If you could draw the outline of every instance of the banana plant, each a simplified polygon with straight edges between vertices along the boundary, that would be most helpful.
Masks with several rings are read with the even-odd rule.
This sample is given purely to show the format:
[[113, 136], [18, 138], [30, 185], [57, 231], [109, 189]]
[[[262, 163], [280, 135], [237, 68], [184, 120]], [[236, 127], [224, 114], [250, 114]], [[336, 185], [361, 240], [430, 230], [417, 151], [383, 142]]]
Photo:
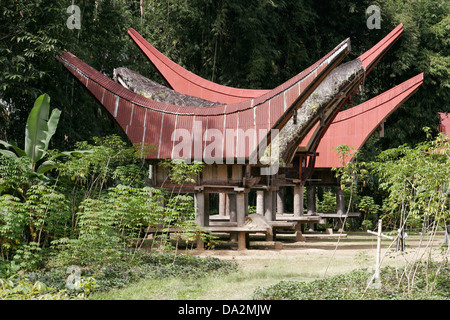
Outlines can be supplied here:
[[[25, 132], [25, 145], [24, 149], [19, 148], [15, 142], [7, 142], [0, 139], [0, 144], [7, 148], [12, 148], [15, 152], [15, 153], [9, 150], [0, 149], [0, 153], [8, 157], [13, 158], [26, 157], [29, 161], [29, 169], [34, 172], [41, 174], [54, 168], [56, 164], [52, 160], [44, 161], [36, 170], [36, 164], [46, 156], [48, 150], [49, 142], [56, 130], [60, 117], [61, 112], [59, 109], [55, 109], [50, 113], [50, 98], [46, 93], [37, 98], [27, 120]], [[61, 155], [65, 154], [68, 155], [70, 154], [64, 151]]]

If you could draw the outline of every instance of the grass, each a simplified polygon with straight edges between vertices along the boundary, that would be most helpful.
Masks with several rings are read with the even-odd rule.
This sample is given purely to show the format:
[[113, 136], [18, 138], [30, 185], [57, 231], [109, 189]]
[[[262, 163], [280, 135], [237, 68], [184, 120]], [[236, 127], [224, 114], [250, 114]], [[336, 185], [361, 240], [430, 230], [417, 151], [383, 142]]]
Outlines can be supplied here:
[[[231, 273], [211, 276], [207, 275], [196, 279], [188, 277], [183, 279], [175, 278], [160, 278], [144, 279], [125, 288], [93, 293], [89, 298], [95, 300], [147, 300], [232, 300], [251, 299], [255, 289], [273, 286], [281, 281], [303, 281], [308, 282], [349, 272], [359, 268], [373, 267], [375, 261], [376, 241], [370, 236], [365, 236], [366, 246], [356, 249], [339, 249], [334, 253], [334, 247], [330, 246], [326, 249], [320, 249], [290, 248], [279, 251], [273, 250], [250, 250], [239, 254], [234, 251], [220, 251], [214, 252], [208, 251], [203, 255], [209, 255], [213, 254], [221, 258], [234, 260], [239, 266], [238, 271]], [[400, 260], [388, 255], [383, 261], [383, 265], [394, 265]], [[354, 239], [358, 242], [363, 242], [364, 234], [358, 233]], [[382, 241], [384, 250], [390, 242]], [[409, 259], [407, 254], [400, 259]], [[349, 242], [350, 238], [344, 241]]]
[[[273, 285], [282, 280], [309, 281], [321, 279], [328, 264], [328, 256], [317, 259], [311, 259], [300, 257], [292, 258], [282, 257], [274, 259], [257, 259], [238, 262], [239, 270], [231, 274], [216, 276], [208, 276], [196, 279], [189, 278], [183, 279], [174, 278], [170, 279], [146, 279], [122, 289], [114, 289], [104, 293], [94, 293], [89, 299], [105, 299], [112, 300], [116, 299], [137, 300], [149, 299], [174, 300], [228, 300], [250, 299], [256, 287], [264, 287]], [[352, 261], [336, 261], [328, 274], [332, 275], [351, 270], [354, 266]]]
[[[325, 252], [322, 256], [315, 255], [311, 256], [304, 256], [298, 255], [290, 258], [288, 254], [275, 258], [266, 259], [262, 258], [237, 261], [239, 267], [238, 271], [229, 274], [216, 276], [207, 276], [196, 279], [191, 278], [181, 279], [176, 278], [168, 279], [145, 279], [121, 289], [115, 289], [102, 293], [94, 293], [89, 299], [125, 299], [130, 300], [155, 299], [170, 300], [174, 299], [193, 300], [203, 300], [230, 299], [235, 300], [250, 299], [253, 292], [258, 286], [270, 286], [282, 280], [310, 281], [322, 278], [329, 262], [329, 252]], [[354, 259], [338, 258], [333, 261], [328, 275], [349, 271], [355, 267]]]

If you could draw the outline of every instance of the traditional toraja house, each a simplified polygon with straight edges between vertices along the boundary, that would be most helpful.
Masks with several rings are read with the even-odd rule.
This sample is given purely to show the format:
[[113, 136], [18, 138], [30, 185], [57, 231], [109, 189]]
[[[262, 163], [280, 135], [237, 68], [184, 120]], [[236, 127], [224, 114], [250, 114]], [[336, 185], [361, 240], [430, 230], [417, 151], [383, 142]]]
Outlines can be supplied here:
[[[337, 181], [332, 174], [331, 168], [342, 166], [334, 149], [339, 144], [351, 145], [355, 150], [359, 149], [374, 131], [379, 126], [381, 135], [384, 130], [384, 120], [410, 96], [422, 82], [423, 73], [399, 86], [359, 106], [338, 114], [336, 119], [331, 126], [334, 134], [327, 134], [321, 139], [327, 127], [325, 126], [320, 130], [317, 123], [297, 149], [293, 162], [293, 168], [287, 171], [277, 193], [277, 213], [284, 214], [284, 186], [295, 186], [295, 195], [294, 216], [303, 216], [303, 184], [308, 185], [308, 216], [315, 214], [315, 184], [324, 185], [336, 185]], [[180, 92], [224, 103], [232, 101], [239, 101], [265, 93], [268, 90], [241, 90], [218, 85], [189, 72], [163, 55], [134, 30], [130, 29], [129, 34], [159, 72], [166, 84]], [[402, 33], [402, 25], [400, 24], [373, 48], [365, 53], [360, 57], [362, 61], [367, 61], [370, 56], [378, 55], [378, 59], [382, 57], [380, 53], [388, 50]], [[309, 164], [314, 164], [314, 176], [310, 179], [297, 179], [302, 173], [311, 174], [311, 170], [306, 170], [306, 159], [305, 154], [314, 154], [313, 150], [317, 150], [315, 153], [316, 159]], [[324, 217], [344, 217], [343, 213], [344, 203], [343, 191], [337, 188], [337, 199], [338, 209], [336, 214], [318, 214]], [[258, 191], [257, 212], [264, 215], [264, 196], [263, 191]], [[368, 73], [374, 66], [376, 61], [371, 61], [366, 68]], [[226, 201], [221, 197], [221, 204]], [[220, 209], [226, 206], [220, 204]], [[346, 163], [352, 159], [345, 159]], [[339, 122], [339, 126], [333, 125]], [[291, 182], [297, 181], [296, 185]]]
[[[59, 58], [78, 80], [89, 90], [114, 118], [127, 135], [133, 144], [144, 143], [156, 146], [155, 152], [146, 156], [153, 166], [152, 185], [160, 188], [168, 173], [159, 166], [160, 160], [181, 158], [187, 161], [199, 160], [206, 164], [196, 183], [183, 185], [182, 192], [194, 193], [196, 201], [197, 223], [212, 231], [237, 232], [239, 248], [244, 248], [246, 236], [252, 232], [264, 232], [271, 236], [274, 227], [296, 227], [297, 240], [302, 240], [300, 225], [305, 222], [318, 221], [319, 217], [302, 214], [303, 187], [311, 177], [318, 156], [317, 150], [324, 135], [346, 103], [367, 74], [403, 32], [401, 24], [374, 47], [353, 61], [340, 64], [350, 51], [350, 39], [345, 40], [316, 63], [273, 90], [251, 90], [225, 87], [201, 78], [180, 67], [161, 54], [133, 30], [129, 33], [148, 57], [156, 56], [155, 65], [171, 88], [161, 89], [146, 95], [139, 86], [138, 76], [124, 69], [116, 69], [115, 74], [116, 82], [92, 68], [68, 51]], [[365, 108], [376, 108], [387, 103], [392, 111], [412, 93], [405, 84], [388, 91], [368, 104]], [[276, 217], [277, 197], [280, 186], [294, 185], [294, 214]], [[227, 194], [220, 200], [220, 212], [224, 212], [224, 204], [228, 202], [229, 222], [218, 224], [210, 219], [208, 198], [211, 193]], [[248, 195], [251, 190], [257, 190], [257, 215], [248, 216]], [[369, 122], [376, 127], [386, 117]], [[251, 226], [245, 223], [249, 220], [264, 222]], [[366, 121], [367, 111], [358, 111]], [[294, 178], [289, 178], [288, 171], [296, 173]]]

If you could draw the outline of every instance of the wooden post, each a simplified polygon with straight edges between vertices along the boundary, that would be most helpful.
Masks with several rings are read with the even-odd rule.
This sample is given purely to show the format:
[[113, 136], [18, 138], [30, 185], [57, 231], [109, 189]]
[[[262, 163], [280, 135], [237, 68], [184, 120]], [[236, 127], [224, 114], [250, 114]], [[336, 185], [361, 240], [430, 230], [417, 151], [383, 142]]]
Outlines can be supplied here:
[[[195, 222], [200, 226], [209, 226], [209, 199], [208, 194], [203, 191], [204, 190], [200, 190], [194, 194], [195, 207], [196, 213], [196, 217]], [[202, 250], [204, 249], [204, 242], [199, 237], [197, 240], [197, 249]]]
[[307, 206], [307, 214], [310, 215], [315, 215], [316, 211], [316, 187], [314, 186], [308, 186], [307, 189], [307, 201], [308, 199]]
[[340, 189], [342, 188], [338, 186], [336, 189], [336, 195], [337, 213], [339, 215], [344, 215], [346, 210], [345, 209], [345, 197], [344, 190]]
[[392, 240], [394, 238], [383, 234], [382, 231], [382, 221], [380, 218], [378, 221], [378, 229], [376, 233], [372, 231], [368, 230], [367, 231], [367, 232], [372, 234], [377, 235], [377, 244], [376, 261], [374, 277], [375, 283], [377, 285], [379, 285], [380, 276], [381, 258], [381, 238], [383, 237]]
[[230, 222], [237, 222], [237, 218], [236, 203], [236, 194], [232, 193], [234, 194], [229, 194], [230, 204]]
[[[267, 220], [270, 221], [275, 221], [276, 219], [276, 203], [277, 205], [276, 198], [276, 191], [269, 190], [264, 192], [264, 203], [265, 211], [264, 215]], [[267, 234], [266, 237], [266, 241], [273, 241], [273, 234]]]
[[[307, 189], [307, 196], [308, 200], [307, 205], [307, 214], [310, 215], [316, 215], [316, 187], [314, 186], [308, 186]], [[312, 230], [314, 229], [314, 223], [309, 223], [309, 227], [311, 231]]]
[[299, 221], [298, 221], [295, 228], [295, 241], [298, 242], [305, 242], [306, 240], [302, 233], [302, 223]]
[[237, 232], [238, 242], [238, 251], [242, 251], [247, 249], [247, 242], [248, 234], [245, 232]]
[[378, 221], [377, 246], [376, 259], [375, 276], [375, 280], [378, 281], [379, 281], [380, 277], [380, 268], [381, 250], [381, 246], [382, 226], [382, 221], [380, 218]]
[[294, 212], [294, 216], [299, 217], [297, 216], [302, 216], [304, 212], [303, 211], [303, 200], [304, 202], [303, 195], [303, 188], [304, 188], [302, 184], [296, 184], [294, 187], [294, 197], [293, 202]]
[[[236, 201], [237, 221], [237, 225], [238, 227], [242, 227], [245, 223], [245, 218], [248, 214], [248, 193], [242, 192], [238, 192], [236, 195]], [[246, 250], [247, 244], [246, 246], [247, 240], [247, 233], [243, 232], [238, 232], [238, 250]]]
[[245, 222], [245, 218], [248, 214], [248, 207], [246, 199], [248, 195], [249, 194], [242, 192], [240, 192], [236, 194], [236, 201], [237, 221], [237, 225], [238, 227], [243, 226]]
[[[232, 193], [230, 193], [228, 194], [229, 202], [230, 222], [237, 222], [237, 217], [236, 198], [236, 194]], [[230, 235], [230, 240], [234, 241], [238, 241], [236, 232], [231, 232]]]
[[265, 208], [264, 215], [268, 221], [272, 221], [275, 219], [273, 218], [274, 212], [273, 195], [273, 191], [269, 190], [268, 191], [264, 191], [264, 206]]
[[276, 213], [279, 214], [284, 214], [284, 189], [280, 188], [276, 193], [277, 199], [277, 209]]
[[201, 226], [209, 226], [209, 204], [209, 199], [208, 194], [207, 194], [202, 191], [195, 193], [195, 197], [194, 198], [195, 202], [196, 216], [196, 223]]
[[226, 206], [226, 194], [224, 193], [219, 193], [219, 216], [225, 216]]
[[256, 193], [256, 213], [260, 215], [264, 215], [264, 191], [262, 190], [257, 190]]

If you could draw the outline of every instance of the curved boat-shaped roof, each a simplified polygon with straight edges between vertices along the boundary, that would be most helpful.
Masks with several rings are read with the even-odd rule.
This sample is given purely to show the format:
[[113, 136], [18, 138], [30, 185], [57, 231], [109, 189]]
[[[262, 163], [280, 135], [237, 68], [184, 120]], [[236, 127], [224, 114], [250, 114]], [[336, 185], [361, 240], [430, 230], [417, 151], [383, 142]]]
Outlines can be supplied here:
[[[231, 88], [217, 84], [202, 78], [190, 72], [177, 64], [162, 54], [133, 29], [129, 29], [129, 34], [159, 72], [166, 82], [170, 84], [173, 89], [181, 93], [198, 97], [206, 100], [223, 102], [230, 101], [239, 101], [250, 96], [257, 96], [266, 93], [268, 90], [247, 90]], [[338, 113], [343, 107], [350, 97], [352, 93], [384, 55], [400, 37], [403, 32], [403, 24], [400, 24], [375, 45], [357, 58], [361, 63], [364, 73], [363, 77], [353, 80], [346, 90], [341, 90], [339, 96], [328, 103], [331, 105], [323, 107], [323, 111], [320, 125], [309, 124], [307, 129], [313, 130], [308, 134], [309, 142], [299, 148], [304, 154], [313, 154], [318, 147], [322, 137]], [[295, 149], [291, 148], [284, 154], [285, 160], [292, 159], [294, 150]], [[307, 132], [299, 136], [298, 141], [302, 141]]]
[[[210, 107], [191, 107], [171, 105], [151, 100], [137, 94], [125, 88], [88, 65], [68, 51], [58, 58], [78, 80], [80, 80], [116, 120], [129, 137], [132, 143], [147, 143], [157, 147], [157, 152], [149, 154], [147, 158], [158, 159], [179, 158], [196, 159], [199, 151], [205, 160], [204, 152], [208, 145], [208, 139], [202, 140], [206, 132], [220, 132], [225, 136], [226, 130], [230, 129], [235, 132], [241, 130], [254, 129], [256, 133], [260, 130], [266, 130], [267, 136], [259, 136], [255, 147], [248, 140], [243, 147], [237, 148], [238, 136], [222, 144], [222, 149], [213, 157], [219, 159], [248, 159], [266, 138], [270, 141], [270, 129], [281, 129], [288, 120], [323, 80], [333, 68], [337, 66], [350, 51], [350, 43], [348, 38], [310, 67], [279, 86], [257, 97], [240, 102]], [[176, 153], [176, 141], [172, 141], [172, 134], [177, 130], [185, 130], [194, 141], [189, 150], [181, 155]], [[196, 135], [200, 135], [200, 145], [195, 145], [195, 139]]]
[[261, 90], [243, 89], [226, 86], [215, 83], [201, 77], [187, 70], [164, 55], [148, 42], [135, 30], [131, 28], [127, 31], [131, 37], [155, 67], [168, 85], [174, 90], [180, 93], [196, 97], [215, 102], [226, 104], [240, 102], [257, 97], [269, 92], [271, 90]]
[[[174, 90], [184, 94], [215, 102], [224, 103], [230, 103], [239, 102], [258, 97], [270, 91], [271, 90], [243, 89], [230, 87], [221, 85], [210, 81], [192, 73], [174, 62], [164, 55], [147, 41], [135, 30], [131, 28], [128, 31], [129, 35], [148, 58], [158, 71], [167, 84]], [[374, 46], [369, 50], [362, 54], [359, 58], [367, 75], [384, 54], [395, 42], [401, 35], [403, 31], [403, 25], [400, 24]]]
[[[353, 147], [354, 150], [358, 150], [386, 118], [391, 114], [418, 89], [423, 82], [423, 73], [414, 77], [391, 89], [359, 105], [346, 110], [339, 113], [324, 135], [317, 149], [318, 156], [315, 161], [315, 168], [323, 168], [342, 167], [341, 159], [338, 156], [335, 148], [340, 145], [347, 145]], [[301, 144], [304, 145], [310, 140], [311, 131]], [[352, 159], [351, 156], [344, 160], [346, 163]]]

